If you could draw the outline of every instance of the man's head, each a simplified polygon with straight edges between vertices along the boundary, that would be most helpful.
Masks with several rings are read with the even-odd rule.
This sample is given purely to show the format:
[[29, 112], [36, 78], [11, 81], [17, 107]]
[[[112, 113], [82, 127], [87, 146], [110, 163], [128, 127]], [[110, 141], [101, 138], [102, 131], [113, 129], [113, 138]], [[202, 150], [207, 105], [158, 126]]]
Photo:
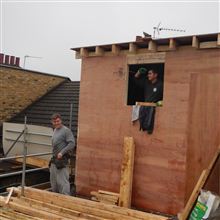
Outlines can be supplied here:
[[147, 77], [149, 81], [153, 83], [157, 81], [158, 75], [157, 71], [156, 71], [153, 69], [152, 69], [148, 71]]
[[54, 128], [61, 128], [62, 126], [62, 119], [60, 114], [58, 113], [54, 113], [51, 117], [51, 121]]

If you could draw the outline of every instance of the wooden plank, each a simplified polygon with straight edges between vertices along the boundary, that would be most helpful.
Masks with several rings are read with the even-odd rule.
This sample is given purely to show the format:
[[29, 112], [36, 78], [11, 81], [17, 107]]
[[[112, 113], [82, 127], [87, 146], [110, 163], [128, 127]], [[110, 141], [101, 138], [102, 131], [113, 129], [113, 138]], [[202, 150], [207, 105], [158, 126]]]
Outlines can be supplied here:
[[[45, 211], [37, 210], [33, 208], [21, 205], [17, 203], [13, 202], [10, 201], [6, 206], [16, 211], [32, 216], [50, 220], [53, 219], [57, 220], [61, 220], [63, 218], [57, 215], [46, 212]], [[0, 206], [5, 206], [5, 199], [1, 197], [0, 198]]]
[[28, 215], [18, 212], [16, 212], [11, 209], [0, 209], [0, 217], [2, 213], [4, 215], [5, 215], [9, 218], [13, 220], [17, 219], [22, 220], [38, 220], [41, 218], [35, 217]]
[[119, 198], [119, 196], [109, 195], [105, 194], [101, 194], [95, 191], [90, 192], [91, 195], [96, 197], [98, 200], [102, 200], [112, 202], [112, 204], [115, 203], [117, 203]]
[[[67, 209], [62, 209], [62, 207], [58, 207], [51, 204], [44, 203], [39, 201], [23, 197], [19, 197], [21, 198], [13, 198], [13, 202], [17, 203], [18, 204], [22, 205], [26, 207], [30, 207], [35, 209], [38, 210], [44, 211], [61, 217], [66, 219], [79, 220], [85, 219], [86, 218], [81, 218], [80, 214], [82, 213], [77, 213], [77, 215], [73, 215], [76, 214], [72, 211]], [[98, 220], [100, 219], [89, 218], [88, 219]]]
[[119, 202], [119, 206], [128, 208], [132, 207], [131, 206], [132, 186], [133, 178], [134, 156], [135, 150], [134, 140], [133, 137], [126, 137], [124, 138], [123, 157], [124, 157], [122, 162], [121, 171], [120, 191]]
[[202, 189], [206, 182], [216, 162], [219, 157], [220, 151], [220, 149], [218, 149], [210, 163], [207, 169], [203, 170], [199, 179], [188, 201], [182, 213], [179, 214], [179, 219], [182, 220], [186, 220], [189, 215], [191, 210], [192, 210], [193, 206], [194, 205], [199, 194], [201, 189]]
[[[155, 220], [166, 220], [167, 218], [162, 216], [146, 213], [139, 211], [125, 208], [116, 206], [114, 205], [110, 205], [99, 203], [92, 201], [83, 199], [59, 194], [40, 190], [32, 188], [26, 187], [25, 188], [24, 193], [25, 197], [34, 199], [46, 203], [51, 203], [51, 204], [59, 206], [63, 208], [67, 208], [72, 210], [76, 210], [85, 213], [89, 214], [88, 213], [93, 215], [98, 214], [97, 216], [107, 218], [115, 217], [117, 219], [125, 219], [127, 220], [132, 219]], [[15, 188], [14, 191], [18, 196], [22, 193], [20, 188]]]
[[104, 194], [116, 196], [119, 196], [119, 193], [111, 192], [102, 190], [98, 190], [99, 193]]
[[147, 54], [146, 52], [143, 54], [131, 54], [127, 55], [127, 63], [128, 65], [135, 64], [140, 64], [157, 63], [163, 63], [165, 62], [165, 58], [166, 52], [162, 52], [152, 53], [148, 52]]
[[201, 42], [199, 48], [202, 49], [217, 48], [218, 47], [217, 42], [218, 41], [212, 41], [208, 42]]
[[145, 106], [157, 106], [156, 103], [146, 102], [136, 102], [136, 105]]
[[5, 202], [5, 204], [8, 204], [13, 192], [14, 188], [12, 187], [10, 190]]
[[[48, 167], [48, 162], [47, 160], [36, 157], [27, 157], [26, 160], [26, 164], [42, 168], [44, 168]], [[23, 163], [21, 162], [23, 162], [23, 158], [16, 158], [15, 161]]]

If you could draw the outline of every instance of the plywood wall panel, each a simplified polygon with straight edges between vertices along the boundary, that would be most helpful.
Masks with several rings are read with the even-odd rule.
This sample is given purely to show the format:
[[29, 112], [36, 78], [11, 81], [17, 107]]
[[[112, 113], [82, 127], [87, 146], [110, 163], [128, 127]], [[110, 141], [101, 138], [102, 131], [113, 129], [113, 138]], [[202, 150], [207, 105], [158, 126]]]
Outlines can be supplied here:
[[[126, 106], [127, 74], [126, 56], [98, 57], [82, 59], [82, 72], [80, 98], [79, 121], [79, 131], [77, 155], [77, 166], [76, 181], [77, 191], [79, 194], [88, 196], [90, 191], [99, 189], [119, 192], [120, 176], [120, 168], [122, 157], [123, 140], [125, 136], [133, 136], [136, 148], [134, 164], [134, 175], [132, 205], [139, 208], [164, 212], [170, 214], [175, 214], [183, 208], [186, 199], [189, 185], [193, 185], [195, 178], [190, 184], [188, 178], [192, 176], [194, 171], [190, 165], [195, 155], [199, 141], [195, 142], [192, 135], [191, 140], [197, 144], [192, 146], [193, 150], [189, 151], [191, 147], [188, 140], [191, 109], [195, 107], [191, 95], [191, 78], [192, 74], [202, 74], [206, 71], [210, 70], [212, 72], [216, 70], [216, 50], [205, 50], [201, 51], [189, 49], [166, 53], [164, 92], [164, 96], [163, 107], [157, 108], [156, 113], [154, 133], [150, 135], [145, 132], [140, 132], [138, 123], [131, 124], [131, 106]], [[196, 137], [200, 137], [196, 130], [197, 119], [193, 124]], [[208, 127], [218, 129], [212, 122]], [[207, 89], [207, 94], [209, 97], [213, 90]], [[193, 116], [200, 110], [196, 108]], [[203, 120], [201, 123], [208, 123]], [[213, 105], [211, 100], [209, 105]], [[197, 168], [195, 172], [200, 172]], [[211, 111], [211, 107], [207, 110]]]

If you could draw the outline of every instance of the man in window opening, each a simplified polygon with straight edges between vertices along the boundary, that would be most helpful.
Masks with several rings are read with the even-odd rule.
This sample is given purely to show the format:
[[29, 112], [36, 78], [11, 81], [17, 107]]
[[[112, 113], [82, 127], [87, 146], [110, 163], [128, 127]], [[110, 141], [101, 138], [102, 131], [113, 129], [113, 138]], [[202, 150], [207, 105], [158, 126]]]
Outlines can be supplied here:
[[[144, 101], [147, 102], [157, 103], [158, 101], [162, 101], [163, 97], [163, 84], [158, 78], [158, 72], [153, 69], [152, 69], [147, 72], [147, 69], [142, 67], [137, 72], [134, 76], [134, 81], [136, 85], [142, 89], [143, 89], [144, 95]], [[141, 106], [139, 112], [140, 131], [141, 130], [146, 131], [150, 134], [154, 133], [153, 132], [154, 124], [155, 111], [155, 107], [153, 106]]]
[[153, 69], [149, 70], [147, 74], [147, 69], [142, 67], [143, 68], [140, 68], [134, 76], [135, 78], [135, 84], [139, 87], [143, 89], [144, 89], [144, 101], [147, 102], [153, 102], [155, 103], [162, 100], [163, 98], [163, 84], [158, 78], [158, 72]]

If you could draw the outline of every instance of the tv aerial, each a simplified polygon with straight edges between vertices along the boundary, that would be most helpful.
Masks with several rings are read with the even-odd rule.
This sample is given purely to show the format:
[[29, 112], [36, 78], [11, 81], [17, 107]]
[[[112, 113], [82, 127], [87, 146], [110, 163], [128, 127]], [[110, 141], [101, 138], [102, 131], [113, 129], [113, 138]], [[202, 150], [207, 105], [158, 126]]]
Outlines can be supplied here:
[[156, 36], [156, 32], [159, 37], [161, 31], [166, 31], [181, 32], [186, 32], [186, 30], [178, 29], [171, 28], [167, 28], [161, 27], [161, 22], [159, 22], [159, 24], [155, 27], [153, 27], [154, 32], [153, 33], [153, 38], [157, 37]]

